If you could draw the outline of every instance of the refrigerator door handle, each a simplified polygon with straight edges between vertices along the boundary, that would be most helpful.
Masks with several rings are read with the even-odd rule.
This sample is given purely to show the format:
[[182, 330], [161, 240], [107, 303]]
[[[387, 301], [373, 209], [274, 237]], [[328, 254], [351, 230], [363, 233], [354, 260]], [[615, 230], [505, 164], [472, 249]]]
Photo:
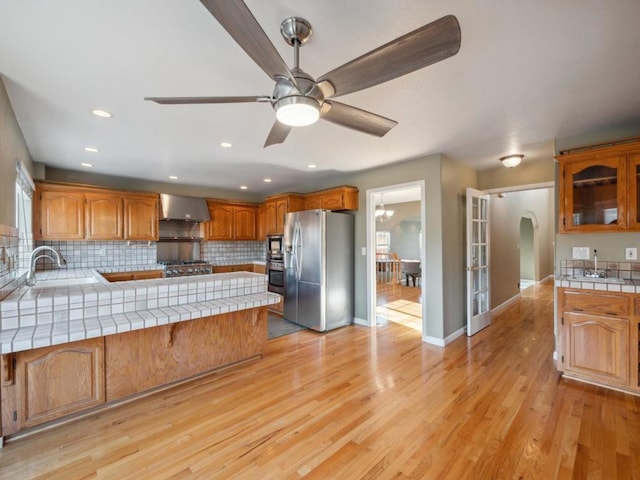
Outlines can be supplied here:
[[301, 228], [301, 224], [298, 220], [295, 225], [295, 243], [295, 248], [296, 279], [300, 280], [301, 276], [302, 262], [302, 252], [303, 248], [302, 241]]

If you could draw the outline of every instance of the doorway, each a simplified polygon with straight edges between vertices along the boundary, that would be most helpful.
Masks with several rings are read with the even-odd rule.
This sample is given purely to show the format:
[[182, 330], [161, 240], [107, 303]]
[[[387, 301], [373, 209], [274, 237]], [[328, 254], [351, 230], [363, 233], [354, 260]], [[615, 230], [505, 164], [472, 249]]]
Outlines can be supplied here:
[[535, 233], [533, 223], [531, 219], [523, 216], [520, 221], [520, 238], [519, 242], [520, 250], [520, 280], [519, 285], [521, 291], [536, 283], [536, 274], [535, 270], [536, 260], [536, 254], [534, 246], [534, 239]]
[[425, 209], [424, 181], [418, 181], [367, 190], [367, 274], [368, 322], [369, 326], [382, 326], [389, 322], [400, 323], [421, 332], [426, 331], [425, 291], [422, 280], [421, 271], [424, 267], [424, 263], [426, 248], [423, 241]]

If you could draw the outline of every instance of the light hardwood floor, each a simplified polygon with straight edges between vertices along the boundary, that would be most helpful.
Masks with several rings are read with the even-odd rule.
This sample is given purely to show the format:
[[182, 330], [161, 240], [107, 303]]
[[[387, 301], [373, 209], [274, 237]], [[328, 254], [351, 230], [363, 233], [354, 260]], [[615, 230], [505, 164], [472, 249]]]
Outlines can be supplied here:
[[471, 338], [461, 337], [444, 349], [421, 343], [419, 331], [391, 322], [375, 329], [353, 326], [322, 334], [306, 331], [271, 340], [265, 358], [230, 368], [178, 387], [7, 444], [0, 452], [0, 478], [21, 479], [192, 479], [367, 479], [474, 479], [515, 478], [640, 479], [640, 398], [560, 378], [553, 365], [552, 286], [546, 285], [528, 288], [519, 300], [494, 319], [493, 325]]
[[376, 324], [383, 325], [390, 321], [407, 326], [421, 333], [422, 327], [422, 320], [421, 287], [405, 286], [405, 283], [396, 283], [378, 282], [376, 286]]

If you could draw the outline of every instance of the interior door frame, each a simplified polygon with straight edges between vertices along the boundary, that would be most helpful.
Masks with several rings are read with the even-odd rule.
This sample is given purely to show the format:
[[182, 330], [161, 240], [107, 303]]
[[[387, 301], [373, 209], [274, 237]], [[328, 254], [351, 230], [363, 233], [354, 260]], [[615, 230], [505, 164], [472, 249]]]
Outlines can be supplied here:
[[[423, 180], [409, 182], [379, 187], [366, 190], [366, 235], [367, 293], [367, 317], [365, 326], [372, 327], [376, 327], [376, 291], [375, 236], [376, 229], [375, 226], [375, 195], [391, 191], [420, 187], [420, 226], [422, 234], [422, 248], [420, 252], [420, 258], [423, 271], [428, 270], [426, 251], [426, 234], [425, 225], [426, 210], [425, 181]], [[425, 341], [427, 327], [426, 292], [426, 286], [424, 281], [421, 281], [422, 334], [423, 341]]]

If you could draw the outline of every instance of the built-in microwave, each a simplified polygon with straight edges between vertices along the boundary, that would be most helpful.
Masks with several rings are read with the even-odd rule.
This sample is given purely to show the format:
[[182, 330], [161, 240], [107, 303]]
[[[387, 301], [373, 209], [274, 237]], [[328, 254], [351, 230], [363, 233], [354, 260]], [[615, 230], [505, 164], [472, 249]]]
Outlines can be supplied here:
[[283, 253], [284, 243], [283, 235], [279, 234], [275, 235], [267, 235], [267, 260], [283, 260]]

